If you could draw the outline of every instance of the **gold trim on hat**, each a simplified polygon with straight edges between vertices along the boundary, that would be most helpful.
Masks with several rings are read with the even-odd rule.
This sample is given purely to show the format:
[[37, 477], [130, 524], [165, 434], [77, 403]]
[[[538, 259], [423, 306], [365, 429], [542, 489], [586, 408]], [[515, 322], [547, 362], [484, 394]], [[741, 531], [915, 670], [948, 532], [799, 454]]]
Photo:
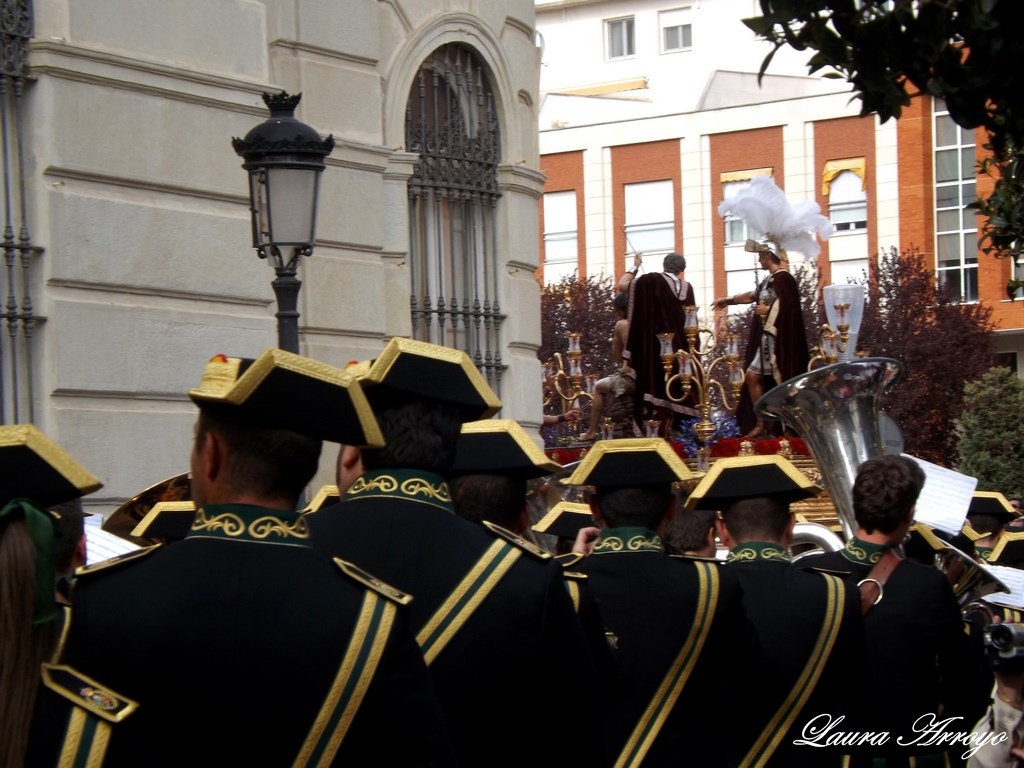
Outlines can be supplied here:
[[368, 370], [358, 373], [358, 381], [371, 385], [383, 383], [396, 360], [403, 355], [417, 356], [454, 364], [460, 366], [469, 381], [487, 408], [478, 418], [485, 419], [495, 414], [501, 407], [501, 401], [486, 382], [467, 354], [460, 350], [402, 337], [396, 337], [391, 339], [380, 355], [373, 361]]
[[217, 356], [209, 361], [204, 368], [198, 389], [191, 390], [190, 394], [201, 392], [205, 395], [216, 397], [227, 396], [237, 381], [242, 360], [236, 357], [217, 359], [222, 356]]
[[25, 447], [44, 461], [84, 495], [91, 493], [102, 487], [102, 483], [76, 461], [54, 441], [32, 424], [15, 424], [17, 425], [0, 426], [0, 449], [12, 447]]
[[982, 538], [991, 534], [986, 534], [980, 533], [974, 529], [972, 525], [968, 522], [964, 522], [962, 529], [962, 533], [972, 542], [976, 542]]
[[1005, 512], [1016, 518], [1020, 517], [1021, 513], [1014, 509], [1007, 498], [1002, 492], [986, 491], [977, 491], [972, 494], [972, 498], [993, 499], [997, 500]]
[[[274, 348], [265, 350], [232, 385], [225, 389], [221, 381], [223, 363], [212, 361], [207, 364], [207, 369], [214, 367], [218, 370], [208, 378], [205, 371], [198, 388], [189, 389], [189, 396], [196, 402], [220, 402], [236, 406], [243, 405], [273, 370], [282, 370], [295, 373], [345, 389], [349, 396], [363, 432], [365, 446], [376, 448], [382, 447], [385, 441], [361, 386], [352, 386], [357, 380], [356, 375], [346, 370], [301, 355]], [[209, 382], [214, 391], [206, 391], [203, 386]]]
[[1004, 531], [993, 548], [988, 562], [995, 562], [1001, 557], [1007, 545], [1014, 542], [1024, 541], [1024, 531], [1018, 532], [1008, 532]]
[[740, 456], [717, 459], [708, 471], [690, 494], [684, 506], [688, 509], [693, 509], [726, 470], [738, 467], [746, 467], [776, 465], [802, 490], [810, 491], [814, 495], [820, 494], [823, 489], [814, 483], [791, 462], [778, 454], [770, 455]]
[[936, 534], [933, 527], [927, 524], [919, 522], [915, 522], [911, 527], [910, 530], [919, 534], [932, 549], [939, 552], [946, 550], [948, 548], [948, 544]]
[[151, 535], [148, 531], [161, 516], [172, 515], [177, 512], [190, 512], [194, 513], [196, 509], [194, 501], [164, 501], [154, 504], [146, 514], [132, 530], [129, 536], [141, 538], [145, 538]]
[[649, 452], [658, 454], [675, 474], [678, 480], [685, 481], [693, 478], [693, 474], [671, 447], [667, 441], [660, 437], [656, 438], [629, 438], [598, 441], [581, 461], [569, 478], [563, 478], [560, 482], [567, 485], [586, 485], [589, 476], [604, 455], [617, 453], [640, 453]]
[[560, 464], [548, 458], [518, 422], [512, 419], [485, 419], [462, 424], [461, 435], [488, 434], [507, 434], [524, 454], [531, 464], [552, 474], [560, 472], [564, 469]]
[[321, 487], [317, 492], [309, 503], [301, 512], [301, 514], [306, 514], [318, 511], [326, 505], [327, 500], [333, 497], [336, 502], [341, 500], [341, 494], [338, 486], [334, 484], [329, 484]]
[[562, 501], [552, 507], [538, 522], [531, 526], [531, 529], [538, 532], [545, 533], [563, 513], [576, 514], [584, 514], [592, 520], [593, 516], [589, 505], [583, 503]]

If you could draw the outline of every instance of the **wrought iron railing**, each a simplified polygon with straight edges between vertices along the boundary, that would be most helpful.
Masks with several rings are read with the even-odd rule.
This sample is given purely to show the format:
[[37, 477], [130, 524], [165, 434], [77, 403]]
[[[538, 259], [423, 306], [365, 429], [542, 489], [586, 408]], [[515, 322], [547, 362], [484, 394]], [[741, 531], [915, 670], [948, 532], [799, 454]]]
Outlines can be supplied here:
[[0, 155], [2, 178], [3, 233], [2, 237], [3, 265], [0, 281], [5, 299], [1, 316], [6, 333], [0, 332], [0, 423], [32, 422], [35, 418], [34, 407], [32, 343], [37, 323], [42, 319], [36, 314], [32, 296], [32, 269], [40, 251], [31, 241], [26, 200], [24, 168], [25, 142], [22, 99], [28, 82], [27, 55], [28, 44], [33, 32], [33, 6], [31, 0], [0, 0]]

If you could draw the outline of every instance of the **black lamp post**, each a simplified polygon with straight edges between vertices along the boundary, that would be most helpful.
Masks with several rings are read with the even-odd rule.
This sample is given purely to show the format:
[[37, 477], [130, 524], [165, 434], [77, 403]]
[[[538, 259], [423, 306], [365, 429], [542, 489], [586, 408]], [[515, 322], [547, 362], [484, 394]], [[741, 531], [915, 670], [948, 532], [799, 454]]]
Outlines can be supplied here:
[[260, 258], [270, 260], [277, 275], [272, 282], [277, 300], [278, 347], [287, 351], [299, 353], [298, 317], [298, 294], [302, 282], [296, 277], [298, 257], [311, 254], [313, 249], [320, 175], [325, 167], [324, 159], [334, 148], [333, 136], [322, 139], [316, 130], [293, 117], [302, 94], [264, 94], [263, 99], [270, 111], [270, 118], [250, 130], [244, 139], [232, 138], [233, 149], [244, 159], [242, 167], [248, 171], [253, 243]]

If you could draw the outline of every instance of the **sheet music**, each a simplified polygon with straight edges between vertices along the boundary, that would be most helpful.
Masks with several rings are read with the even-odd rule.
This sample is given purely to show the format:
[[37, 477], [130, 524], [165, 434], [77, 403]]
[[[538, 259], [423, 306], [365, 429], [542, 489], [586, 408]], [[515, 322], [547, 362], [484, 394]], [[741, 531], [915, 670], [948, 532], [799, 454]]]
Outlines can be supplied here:
[[86, 518], [84, 529], [86, 537], [86, 564], [90, 565], [132, 551], [140, 549], [139, 545], [101, 529], [99, 522], [99, 515], [91, 518]]
[[976, 478], [948, 469], [907, 454], [903, 455], [917, 462], [925, 473], [926, 481], [918, 500], [915, 515], [915, 521], [923, 523], [953, 535], [960, 534], [977, 482]]
[[999, 592], [988, 595], [982, 599], [992, 603], [1015, 608], [1024, 608], [1024, 570], [1012, 567], [995, 565], [987, 565], [985, 569], [995, 574], [1009, 589], [1009, 593]]

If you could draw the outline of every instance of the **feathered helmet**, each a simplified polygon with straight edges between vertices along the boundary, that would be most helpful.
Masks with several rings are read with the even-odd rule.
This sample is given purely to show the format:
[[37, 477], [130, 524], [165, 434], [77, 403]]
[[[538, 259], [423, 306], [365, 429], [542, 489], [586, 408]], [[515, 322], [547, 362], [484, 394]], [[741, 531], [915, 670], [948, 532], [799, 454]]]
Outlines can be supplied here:
[[814, 200], [791, 204], [770, 175], [758, 174], [751, 179], [749, 186], [742, 190], [733, 197], [722, 201], [717, 208], [721, 216], [732, 215], [742, 220], [752, 229], [764, 233], [762, 241], [746, 240], [745, 250], [754, 252], [773, 251], [783, 262], [788, 260], [787, 251], [791, 249], [805, 256], [808, 260], [815, 259], [821, 250], [815, 235], [826, 241], [832, 233], [832, 222], [821, 214], [820, 206]]

